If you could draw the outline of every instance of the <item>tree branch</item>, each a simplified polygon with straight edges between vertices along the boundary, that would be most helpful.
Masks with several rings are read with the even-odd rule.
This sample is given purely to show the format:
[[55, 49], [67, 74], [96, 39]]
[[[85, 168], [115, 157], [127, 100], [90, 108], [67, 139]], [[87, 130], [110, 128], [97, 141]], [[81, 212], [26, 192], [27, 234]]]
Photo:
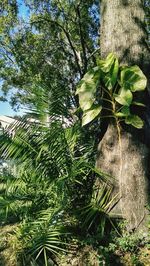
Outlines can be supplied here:
[[87, 62], [88, 64], [86, 53], [86, 49], [84, 39], [82, 28], [81, 19], [80, 11], [79, 4], [75, 9], [78, 16], [79, 26], [80, 39], [83, 53], [83, 62], [84, 66], [83, 73], [86, 73], [87, 69]]
[[[80, 74], [81, 79], [83, 75], [82, 72], [79, 62], [78, 56], [74, 46], [71, 39], [69, 32], [60, 24], [56, 21], [50, 19], [48, 18], [42, 17], [40, 18], [43, 23], [43, 20], [49, 22], [49, 23], [53, 23], [57, 25], [58, 27], [62, 29], [66, 36], [69, 43], [70, 47], [71, 48], [74, 55], [75, 60], [78, 70]], [[39, 20], [34, 22], [33, 23], [41, 22]]]

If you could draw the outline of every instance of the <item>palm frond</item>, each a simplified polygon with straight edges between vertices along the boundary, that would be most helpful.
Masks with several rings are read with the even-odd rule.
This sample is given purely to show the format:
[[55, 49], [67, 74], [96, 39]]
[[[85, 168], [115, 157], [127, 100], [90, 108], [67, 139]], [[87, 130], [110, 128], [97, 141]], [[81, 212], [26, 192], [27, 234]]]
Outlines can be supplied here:
[[81, 227], [88, 231], [93, 230], [93, 232], [98, 231], [100, 235], [100, 237], [103, 237], [105, 229], [105, 225], [108, 219], [109, 220], [110, 219], [109, 214], [110, 208], [109, 208], [113, 201], [115, 201], [115, 197], [113, 198], [112, 199], [112, 194], [113, 186], [103, 181], [101, 181], [101, 185], [100, 187], [100, 182], [98, 187], [93, 187], [93, 190], [91, 199], [89, 203], [81, 209], [80, 210], [80, 214], [79, 216], [81, 220], [82, 224]]

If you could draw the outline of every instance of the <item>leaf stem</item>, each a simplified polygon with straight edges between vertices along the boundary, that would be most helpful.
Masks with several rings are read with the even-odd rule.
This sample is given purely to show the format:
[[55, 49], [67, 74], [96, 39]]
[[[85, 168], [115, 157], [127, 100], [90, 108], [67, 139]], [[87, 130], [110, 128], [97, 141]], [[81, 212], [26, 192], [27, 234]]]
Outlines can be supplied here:
[[103, 87], [101, 88], [105, 91], [103, 92], [106, 92], [109, 96], [111, 99], [112, 97], [108, 90]]
[[106, 98], [102, 98], [102, 100], [109, 102], [112, 104], [112, 101]]

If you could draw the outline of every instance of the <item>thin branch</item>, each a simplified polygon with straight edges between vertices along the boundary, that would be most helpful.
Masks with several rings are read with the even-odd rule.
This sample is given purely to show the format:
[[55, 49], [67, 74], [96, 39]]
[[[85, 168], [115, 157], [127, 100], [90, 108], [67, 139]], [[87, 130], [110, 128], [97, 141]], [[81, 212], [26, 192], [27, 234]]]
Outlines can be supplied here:
[[99, 47], [91, 53], [87, 59], [88, 60], [96, 54], [100, 49], [100, 47]]
[[[72, 42], [69, 32], [60, 24], [56, 21], [52, 20], [48, 18], [42, 18], [42, 17], [40, 18], [43, 23], [43, 20], [49, 22], [49, 23], [53, 23], [57, 25], [58, 27], [62, 29], [66, 36], [71, 48], [74, 55], [75, 61], [77, 65], [77, 67], [81, 77], [82, 79], [83, 74], [82, 76], [82, 71], [79, 64], [78, 57], [77, 53]], [[40, 20], [33, 22], [34, 23], [40, 22]]]
[[13, 63], [11, 64], [15, 64], [15, 63], [11, 57], [6, 53], [2, 53], [0, 52], [1, 55], [5, 57], [3, 58], [7, 58], [6, 59], [11, 61]]
[[87, 70], [87, 60], [86, 51], [85, 42], [83, 34], [81, 20], [80, 11], [79, 4], [76, 9], [76, 12], [78, 16], [79, 26], [80, 39], [83, 53], [84, 68], [83, 72], [85, 73]]

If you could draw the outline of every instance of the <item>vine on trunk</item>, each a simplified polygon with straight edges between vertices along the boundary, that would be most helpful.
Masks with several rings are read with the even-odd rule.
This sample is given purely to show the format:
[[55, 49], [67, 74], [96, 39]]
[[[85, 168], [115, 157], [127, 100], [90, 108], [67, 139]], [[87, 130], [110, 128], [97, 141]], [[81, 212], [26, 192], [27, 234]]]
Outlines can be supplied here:
[[145, 90], [147, 84], [147, 80], [141, 69], [136, 65], [132, 66], [120, 65], [116, 56], [112, 53], [110, 53], [105, 60], [97, 60], [97, 66], [88, 71], [84, 76], [80, 82], [75, 93], [79, 95], [79, 100], [80, 106], [83, 112], [82, 123], [83, 126], [89, 123], [98, 117], [102, 118], [107, 117], [115, 119], [117, 127], [119, 125], [120, 121], [124, 121], [126, 124], [131, 125], [139, 129], [143, 127], [144, 123], [142, 119], [137, 115], [133, 113], [132, 108], [133, 104], [142, 107], [146, 106], [142, 102], [136, 101], [137, 92]]

